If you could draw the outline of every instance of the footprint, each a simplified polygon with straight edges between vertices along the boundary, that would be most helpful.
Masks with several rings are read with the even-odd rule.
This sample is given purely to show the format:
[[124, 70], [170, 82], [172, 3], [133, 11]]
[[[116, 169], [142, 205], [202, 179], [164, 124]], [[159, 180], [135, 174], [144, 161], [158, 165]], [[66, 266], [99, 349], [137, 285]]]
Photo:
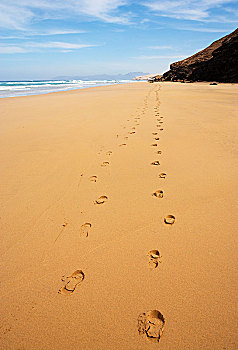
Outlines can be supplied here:
[[102, 204], [106, 202], [107, 202], [108, 198], [107, 196], [100, 196], [95, 202], [95, 204]]
[[164, 330], [165, 320], [163, 315], [157, 310], [154, 310], [143, 313], [138, 317], [138, 322], [137, 324], [139, 335], [141, 335], [146, 339], [152, 342], [159, 342]]
[[165, 129], [162, 128], [158, 130], [162, 131]]
[[159, 178], [164, 178], [168, 175], [165, 173], [160, 173], [159, 176]]
[[86, 223], [82, 225], [81, 224], [80, 231], [80, 236], [83, 237], [88, 237], [91, 226], [92, 226], [91, 223]]
[[126, 144], [124, 143], [120, 145], [119, 146], [119, 147], [126, 146]]
[[162, 154], [162, 151], [160, 150], [155, 153], [159, 154]]
[[109, 151], [105, 154], [107, 155], [111, 155], [112, 153], [112, 151]]
[[92, 182], [97, 182], [97, 176], [92, 176], [88, 179]]
[[129, 134], [135, 134], [135, 132], [129, 132]]
[[152, 135], [157, 135], [158, 133], [157, 132], [153, 132]]
[[71, 295], [75, 290], [78, 285], [84, 280], [85, 276], [85, 275], [82, 270], [77, 270], [70, 276], [65, 278], [63, 275], [62, 280], [62, 281], [67, 283], [57, 292], [60, 294]]
[[157, 146], [156, 142], [155, 144], [153, 144], [150, 146], [156, 147]]
[[127, 140], [128, 138], [128, 136], [125, 136], [124, 139]]
[[174, 224], [175, 220], [175, 217], [172, 215], [167, 215], [164, 219], [165, 224], [171, 225]]
[[161, 138], [157, 137], [153, 139], [157, 140], [155, 141], [157, 141]]
[[155, 165], [156, 166], [160, 165], [160, 162], [159, 161], [155, 161], [151, 163], [151, 165]]
[[156, 197], [159, 198], [163, 198], [164, 194], [162, 190], [158, 190], [156, 191], [151, 195]]
[[106, 161], [102, 163], [101, 166], [102, 167], [108, 166], [109, 164], [110, 163]]
[[158, 250], [152, 250], [147, 253], [147, 254], [149, 258], [149, 259], [148, 263], [150, 268], [153, 269], [157, 268], [160, 261], [161, 262], [159, 259], [161, 258], [160, 254]]
[[135, 130], [137, 128], [133, 127], [132, 126], [132, 130]]

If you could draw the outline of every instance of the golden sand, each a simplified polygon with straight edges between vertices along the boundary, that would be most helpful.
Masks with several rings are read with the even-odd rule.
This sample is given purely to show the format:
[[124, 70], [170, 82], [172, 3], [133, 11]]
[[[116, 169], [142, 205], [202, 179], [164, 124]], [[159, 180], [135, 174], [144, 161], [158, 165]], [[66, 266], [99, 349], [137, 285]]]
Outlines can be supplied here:
[[225, 85], [162, 83], [134, 83], [43, 95], [0, 99], [0, 146], [1, 182], [0, 192], [1, 256], [1, 293], [0, 348], [6, 350], [143, 350], [149, 349], [174, 350], [237, 350], [236, 325], [237, 280], [236, 265], [237, 224], [238, 122], [238, 85]]

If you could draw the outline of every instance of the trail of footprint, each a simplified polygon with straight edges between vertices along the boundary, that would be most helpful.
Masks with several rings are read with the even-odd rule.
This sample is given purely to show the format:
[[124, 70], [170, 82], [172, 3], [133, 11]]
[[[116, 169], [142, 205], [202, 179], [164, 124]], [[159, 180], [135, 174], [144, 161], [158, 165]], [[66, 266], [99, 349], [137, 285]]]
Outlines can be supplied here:
[[107, 202], [108, 198], [107, 196], [100, 196], [95, 202], [95, 204], [103, 204]]
[[156, 191], [151, 195], [158, 198], [163, 198], [164, 196], [164, 194], [162, 190], [158, 190]]
[[77, 270], [70, 276], [65, 278], [65, 276], [62, 277], [62, 281], [65, 282], [66, 282], [64, 286], [61, 288], [60, 288], [58, 292], [59, 294], [70, 295], [74, 292], [77, 286], [84, 280], [85, 276], [85, 275], [82, 270]]
[[109, 165], [109, 163], [110, 162], [106, 161], [102, 163], [101, 166], [101, 167], [105, 167]]
[[95, 174], [94, 176], [92, 176], [88, 179], [92, 182], [97, 182], [97, 177]]
[[91, 226], [92, 226], [91, 223], [86, 223], [82, 225], [81, 224], [80, 231], [80, 236], [83, 237], [88, 237]]
[[165, 323], [165, 319], [163, 315], [157, 310], [153, 310], [145, 313], [142, 313], [138, 318], [138, 322], [137, 324], [139, 335], [141, 335], [146, 339], [153, 342], [159, 342], [164, 330]]
[[161, 260], [161, 256], [158, 250], [152, 250], [147, 253], [147, 254], [149, 258], [148, 264], [151, 269], [153, 269], [157, 268], [159, 263], [161, 263], [160, 258]]

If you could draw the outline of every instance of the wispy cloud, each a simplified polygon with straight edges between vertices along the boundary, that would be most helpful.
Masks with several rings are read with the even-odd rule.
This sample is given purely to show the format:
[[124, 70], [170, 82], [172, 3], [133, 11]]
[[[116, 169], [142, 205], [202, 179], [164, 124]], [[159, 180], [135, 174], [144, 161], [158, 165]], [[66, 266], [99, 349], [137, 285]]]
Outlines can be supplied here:
[[22, 53], [26, 53], [27, 51], [27, 50], [21, 47], [17, 46], [8, 46], [0, 45], [0, 54], [11, 54]]
[[27, 53], [37, 51], [37, 52], [42, 49], [47, 49], [58, 50], [61, 52], [70, 52], [74, 50], [77, 50], [85, 48], [96, 47], [100, 45], [88, 44], [80, 44], [64, 42], [41, 42], [43, 43], [35, 42], [28, 42], [28, 43], [21, 45], [15, 46], [17, 45], [0, 45], [0, 54], [8, 54]]
[[65, 42], [45, 42], [43, 43], [28, 43], [27, 46], [29, 47], [40, 48], [44, 48], [63, 49], [70, 49], [68, 50], [76, 49], [80, 49], [85, 48], [98, 46], [99, 45], [85, 44], [77, 44]]
[[34, 18], [38, 20], [46, 18], [62, 18], [73, 17], [81, 15], [87, 16], [92, 19], [96, 19], [111, 23], [115, 23], [126, 24], [130, 23], [130, 18], [129, 14], [123, 13], [118, 9], [126, 5], [129, 0], [73, 0], [28, 0], [1, 0], [0, 9], [0, 27], [12, 29], [24, 30], [31, 22]]
[[214, 33], [223, 33], [231, 31], [233, 29], [228, 30], [224, 29], [213, 28], [199, 27], [192, 27], [190, 26], [188, 27], [183, 26], [179, 27], [181, 26], [176, 26], [177, 31], [178, 30], [193, 31], [197, 32]]
[[160, 16], [166, 17], [170, 17], [178, 19], [192, 20], [197, 21], [206, 21], [210, 20], [215, 21], [215, 16], [213, 13], [213, 18], [210, 18], [210, 10], [220, 8], [222, 9], [224, 5], [228, 5], [233, 3], [237, 3], [237, 0], [176, 0], [163, 0], [165, 1], [157, 0], [150, 0], [148, 1], [144, 1], [142, 4], [155, 13]]

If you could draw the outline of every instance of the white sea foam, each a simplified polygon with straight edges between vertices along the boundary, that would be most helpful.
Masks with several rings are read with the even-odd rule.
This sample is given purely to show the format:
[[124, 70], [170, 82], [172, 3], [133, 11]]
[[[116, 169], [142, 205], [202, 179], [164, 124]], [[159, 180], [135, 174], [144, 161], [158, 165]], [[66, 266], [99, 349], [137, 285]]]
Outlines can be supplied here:
[[77, 80], [47, 80], [43, 81], [0, 81], [0, 98], [6, 97], [10, 97], [41, 94], [52, 92], [63, 91], [68, 90], [79, 89], [96, 86], [110, 85], [124, 83], [128, 83], [132, 81], [128, 80], [123, 80], [119, 81], [113, 80], [93, 80], [89, 81]]

